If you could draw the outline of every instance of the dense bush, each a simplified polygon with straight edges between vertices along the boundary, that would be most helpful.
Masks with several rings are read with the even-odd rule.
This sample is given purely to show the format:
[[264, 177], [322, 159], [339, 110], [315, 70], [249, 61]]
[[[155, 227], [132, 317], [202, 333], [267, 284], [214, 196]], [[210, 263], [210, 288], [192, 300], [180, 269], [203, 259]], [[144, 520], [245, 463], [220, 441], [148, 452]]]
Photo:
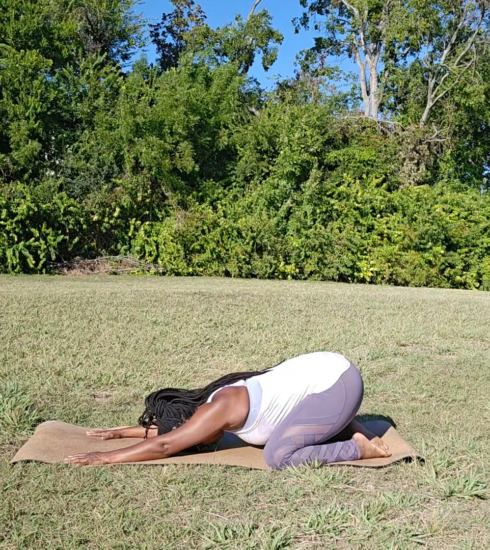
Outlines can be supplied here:
[[104, 195], [99, 194], [97, 200], [81, 204], [58, 189], [59, 185], [55, 183], [46, 189], [38, 186], [35, 191], [19, 183], [0, 187], [0, 272], [15, 273], [44, 273], [50, 271], [49, 266], [50, 262], [68, 261], [76, 257], [93, 257], [99, 254], [123, 254], [127, 252], [131, 236], [141, 223], [134, 216], [135, 212], [144, 214], [148, 208], [148, 197], [139, 197], [141, 201], [134, 200], [121, 188], [114, 189]]
[[395, 66], [377, 116], [360, 116], [359, 90], [340, 81], [339, 71], [306, 52], [296, 77], [280, 81], [267, 93], [247, 73], [258, 55], [265, 69], [274, 61], [282, 35], [273, 29], [266, 10], [216, 30], [206, 25], [203, 11], [190, 0], [174, 1], [175, 12], [164, 17], [152, 34], [160, 56], [154, 67], [141, 56], [131, 68], [122, 66], [142, 43], [143, 22], [132, 10], [136, 0], [38, 0], [0, 2], [0, 26], [5, 39], [0, 47], [0, 273], [40, 273], [50, 271], [50, 263], [106, 255], [130, 254], [160, 265], [167, 274], [328, 280], [405, 285], [490, 289], [490, 196], [488, 192], [490, 89], [488, 54], [478, 57], [478, 70], [461, 73], [431, 109], [431, 119], [423, 119], [428, 73], [415, 60], [399, 59], [395, 49], [384, 52]]
[[384, 189], [377, 178], [346, 179], [340, 184], [322, 181], [314, 175], [298, 191], [293, 191], [280, 209], [270, 196], [280, 191], [276, 182], [269, 181], [246, 192], [235, 188], [211, 203], [192, 203], [185, 211], [178, 207], [161, 214], [157, 221], [139, 221], [136, 207], [125, 195], [113, 196], [110, 209], [98, 203], [90, 210], [59, 192], [48, 202], [30, 193], [23, 185], [0, 195], [0, 265], [3, 272], [45, 273], [50, 261], [68, 260], [77, 256], [92, 257], [99, 254], [130, 253], [146, 261], [159, 264], [170, 275], [210, 275], [242, 277], [307, 279], [490, 290], [490, 196], [473, 191], [452, 189], [444, 185], [409, 187], [394, 192]]
[[0, 270], [13, 273], [36, 273], [43, 272], [47, 266], [47, 262], [71, 255], [77, 252], [86, 229], [86, 223], [81, 214], [79, 204], [62, 194], [57, 195], [47, 202], [31, 194], [25, 186], [20, 185], [9, 190], [5, 189], [0, 193]]
[[245, 277], [307, 279], [420, 286], [446, 287], [490, 290], [490, 197], [476, 192], [449, 190], [441, 185], [434, 188], [427, 186], [405, 188], [396, 192], [389, 192], [381, 187], [376, 179], [346, 180], [340, 185], [327, 184], [313, 179], [305, 184], [301, 192], [293, 194], [288, 209], [278, 210], [264, 206], [266, 192], [263, 187], [250, 195], [231, 194], [212, 207], [197, 204], [185, 213], [175, 214], [160, 222], [146, 223], [140, 228], [133, 242], [136, 255], [165, 267], [169, 274], [184, 275], [215, 275]]

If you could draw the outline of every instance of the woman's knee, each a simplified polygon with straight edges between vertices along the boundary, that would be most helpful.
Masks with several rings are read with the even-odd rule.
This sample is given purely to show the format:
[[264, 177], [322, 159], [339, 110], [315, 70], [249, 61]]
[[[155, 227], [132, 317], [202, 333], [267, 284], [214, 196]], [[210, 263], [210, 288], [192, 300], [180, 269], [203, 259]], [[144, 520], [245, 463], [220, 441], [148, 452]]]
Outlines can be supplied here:
[[349, 393], [353, 395], [354, 399], [359, 402], [359, 407], [363, 399], [364, 393], [364, 386], [363, 379], [361, 374], [355, 365], [351, 363], [350, 367], [344, 374], [348, 381], [347, 380], [346, 386], [348, 387]]
[[287, 455], [282, 454], [274, 451], [276, 450], [271, 446], [266, 445], [264, 449], [264, 458], [266, 463], [270, 468], [279, 470], [287, 466], [288, 462]]

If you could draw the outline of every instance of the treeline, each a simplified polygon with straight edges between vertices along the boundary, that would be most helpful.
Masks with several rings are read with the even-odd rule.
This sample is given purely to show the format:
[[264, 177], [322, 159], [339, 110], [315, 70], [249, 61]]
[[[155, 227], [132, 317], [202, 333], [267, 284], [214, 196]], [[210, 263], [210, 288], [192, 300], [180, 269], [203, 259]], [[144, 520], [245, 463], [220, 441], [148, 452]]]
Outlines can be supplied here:
[[[48, 273], [52, 262], [126, 253], [162, 266], [167, 274], [328, 280], [490, 290], [490, 197], [488, 183], [490, 96], [489, 17], [485, 2], [380, 0], [341, 2], [300, 0], [304, 14], [294, 22], [298, 31], [313, 25], [319, 34], [312, 49], [298, 53], [297, 70], [293, 78], [278, 79], [273, 89], [266, 91], [248, 74], [255, 61], [272, 68], [282, 36], [273, 26], [273, 16], [254, 2], [250, 13], [221, 28], [211, 28], [202, 9], [191, 0], [173, 0], [174, 9], [148, 30], [159, 56], [153, 65], [140, 53], [145, 43], [145, 21], [134, 12], [134, 0], [0, 0], [0, 271], [12, 273]], [[331, 55], [349, 55], [360, 69], [357, 75], [346, 75], [333, 64]]]

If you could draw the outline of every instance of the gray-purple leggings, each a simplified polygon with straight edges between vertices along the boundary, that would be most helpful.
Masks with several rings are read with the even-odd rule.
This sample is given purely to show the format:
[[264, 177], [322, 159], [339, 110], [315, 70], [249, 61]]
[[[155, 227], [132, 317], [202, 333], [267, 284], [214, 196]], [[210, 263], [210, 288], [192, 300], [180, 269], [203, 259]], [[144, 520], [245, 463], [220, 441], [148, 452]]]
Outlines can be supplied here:
[[361, 375], [355, 366], [351, 364], [334, 385], [326, 391], [308, 396], [294, 408], [276, 428], [264, 448], [264, 458], [269, 467], [276, 469], [280, 469], [286, 466], [297, 466], [316, 461], [325, 464], [348, 460], [360, 460], [360, 450], [358, 444], [353, 440], [333, 442], [327, 443], [342, 431], [354, 418], [361, 405], [363, 394], [363, 383]]

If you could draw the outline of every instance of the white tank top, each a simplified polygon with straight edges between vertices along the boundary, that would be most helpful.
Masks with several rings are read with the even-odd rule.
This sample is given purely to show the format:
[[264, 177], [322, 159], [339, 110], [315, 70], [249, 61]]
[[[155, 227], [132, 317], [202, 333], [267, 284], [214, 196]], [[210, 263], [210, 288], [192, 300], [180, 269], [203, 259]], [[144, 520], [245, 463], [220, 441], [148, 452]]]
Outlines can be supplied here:
[[[339, 354], [328, 352], [316, 352], [299, 356], [285, 361], [265, 373], [234, 383], [229, 386], [246, 386], [249, 392], [250, 406], [249, 414], [245, 425], [238, 430], [233, 432], [243, 440], [254, 445], [265, 445], [276, 427], [282, 422], [289, 412], [307, 396], [327, 390], [335, 384], [351, 364], [349, 360]], [[208, 402], [212, 400], [215, 394], [225, 388], [220, 388], [209, 397]]]

